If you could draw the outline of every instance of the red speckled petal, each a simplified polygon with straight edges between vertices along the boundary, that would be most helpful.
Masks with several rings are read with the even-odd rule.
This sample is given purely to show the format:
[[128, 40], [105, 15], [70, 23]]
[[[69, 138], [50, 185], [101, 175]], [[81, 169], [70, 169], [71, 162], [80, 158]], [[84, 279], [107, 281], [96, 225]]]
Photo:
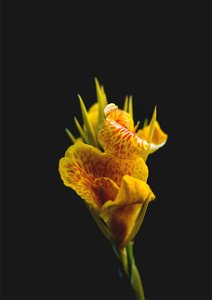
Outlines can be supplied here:
[[100, 131], [99, 130], [98, 138], [99, 142], [104, 149], [106, 153], [112, 154], [119, 158], [127, 159], [134, 159], [137, 157], [144, 157], [145, 154], [148, 147], [148, 143], [140, 138], [134, 133], [129, 130], [118, 123], [109, 118], [106, 118]]
[[[117, 158], [106, 153], [102, 153], [100, 150], [89, 145], [79, 142], [69, 147], [66, 152], [65, 157], [60, 160], [59, 167], [59, 171], [63, 180], [65, 185], [70, 187], [76, 191], [80, 196], [95, 208], [101, 207], [106, 200], [114, 200], [117, 190], [121, 183], [122, 177], [126, 174], [140, 179], [146, 181], [148, 176], [148, 169], [142, 158], [139, 158], [135, 160]], [[101, 188], [99, 191], [98, 187], [98, 183]]]
[[133, 131], [134, 127], [134, 122], [131, 116], [126, 112], [122, 110], [118, 109], [118, 107], [112, 104], [110, 104], [106, 107], [105, 111], [107, 111], [107, 107], [111, 105], [112, 107], [112, 109], [106, 114], [106, 118], [111, 120], [114, 121], [119, 124], [123, 127], [124, 127], [130, 131]]

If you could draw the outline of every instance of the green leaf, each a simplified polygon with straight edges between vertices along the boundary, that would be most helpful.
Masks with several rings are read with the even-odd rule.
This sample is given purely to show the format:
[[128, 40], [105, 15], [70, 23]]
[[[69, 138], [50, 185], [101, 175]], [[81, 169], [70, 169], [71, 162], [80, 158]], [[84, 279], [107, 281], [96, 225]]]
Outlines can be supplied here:
[[105, 223], [104, 223], [102, 219], [100, 219], [100, 218], [91, 206], [89, 206], [86, 202], [85, 204], [87, 207], [91, 215], [101, 231], [109, 241], [109, 243], [110, 241], [113, 247], [114, 239], [114, 238], [112, 234]]
[[100, 86], [99, 82], [98, 82], [97, 78], [94, 78], [96, 87], [97, 100], [99, 105], [98, 122], [98, 131], [101, 128], [103, 120], [104, 120], [104, 109], [107, 104], [107, 101], [103, 86]]
[[129, 99], [128, 101], [128, 95], [126, 95], [123, 109], [125, 112], [128, 112], [128, 103]]
[[83, 141], [88, 144], [88, 139], [83, 129], [79, 123], [76, 117], [74, 117], [74, 120], [76, 125], [81, 137], [82, 137]]
[[149, 203], [149, 200], [151, 193], [150, 193], [147, 198], [144, 202], [142, 206], [137, 219], [135, 224], [126, 241], [126, 245], [127, 244], [134, 239], [134, 238], [138, 232], [141, 226], [144, 219], [145, 214]]
[[135, 263], [135, 261], [133, 251], [133, 242], [129, 242], [127, 246], [126, 245], [128, 260], [128, 273], [130, 280], [131, 285], [135, 294], [137, 300], [145, 300], [145, 297], [141, 279], [139, 272]]
[[78, 95], [80, 103], [82, 114], [83, 120], [86, 130], [88, 142], [91, 145], [98, 148], [98, 144], [93, 128], [89, 118], [87, 110], [82, 99], [80, 95]]
[[140, 122], [139, 120], [134, 128], [134, 132], [136, 132], [140, 124]]
[[149, 126], [150, 126], [149, 133], [147, 140], [147, 141], [149, 144], [149, 145], [144, 157], [143, 158], [145, 162], [146, 162], [146, 161], [148, 157], [150, 148], [150, 144], [151, 144], [154, 133], [155, 126], [156, 120], [157, 115], [156, 106], [155, 106], [151, 120]]
[[129, 241], [129, 242], [126, 247], [127, 251], [129, 265], [131, 265], [135, 263], [134, 259], [133, 248], [133, 241]]
[[133, 119], [133, 101], [132, 96], [129, 96], [129, 104], [128, 111], [132, 119]]
[[104, 107], [108, 105], [106, 104], [108, 104], [106, 95], [103, 85], [101, 85], [102, 97], [104, 102], [102, 103], [104, 103]]
[[149, 134], [147, 142], [150, 143], [152, 142], [152, 140], [154, 133], [155, 126], [157, 113], [156, 108], [156, 106], [155, 106], [152, 117], [150, 123], [150, 127]]
[[76, 138], [74, 136], [68, 128], [65, 129], [65, 130], [67, 134], [73, 143], [73, 145], [76, 141]]
[[144, 119], [143, 128], [146, 126], [147, 126], [148, 122], [148, 118], [146, 118]]
[[139, 272], [134, 262], [131, 266], [131, 286], [132, 286], [135, 293], [136, 297], [137, 300], [145, 300], [145, 297], [143, 288]]

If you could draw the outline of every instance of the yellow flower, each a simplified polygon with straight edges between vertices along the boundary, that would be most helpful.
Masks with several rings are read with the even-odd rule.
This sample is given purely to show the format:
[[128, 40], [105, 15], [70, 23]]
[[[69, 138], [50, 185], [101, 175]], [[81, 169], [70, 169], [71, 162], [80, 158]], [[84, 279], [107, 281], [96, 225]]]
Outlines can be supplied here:
[[73, 143], [67, 150], [64, 157], [59, 160], [59, 170], [61, 178], [66, 186], [72, 188], [83, 200], [100, 229], [112, 244], [115, 253], [122, 264], [124, 270], [129, 278], [137, 299], [145, 300], [145, 298], [139, 273], [135, 263], [133, 252], [133, 240], [141, 225], [149, 202], [155, 199], [155, 196], [147, 182], [148, 176], [148, 169], [146, 162], [148, 155], [156, 151], [166, 143], [168, 136], [162, 130], [156, 119], [156, 107], [149, 124], [145, 124], [142, 129], [138, 130], [139, 122], [134, 127], [132, 96], [126, 96], [123, 110], [119, 109], [115, 104], [111, 103], [107, 105], [107, 101], [103, 86], [100, 86], [95, 78], [97, 97], [97, 102], [93, 104], [88, 112], [81, 97], [79, 96], [80, 105], [82, 113], [83, 125], [80, 125], [76, 117], [74, 118], [80, 137], [76, 138], [73, 135], [67, 128], [66, 131]]
[[65, 157], [60, 160], [59, 169], [60, 173], [65, 185], [75, 190], [95, 212], [96, 215], [103, 220], [110, 232], [113, 240], [118, 247], [124, 247], [135, 225], [144, 202], [153, 200], [155, 197], [146, 181], [148, 176], [148, 168], [141, 155], [148, 147], [148, 143], [144, 142], [128, 130], [134, 130], [133, 121], [129, 114], [111, 105], [106, 106], [106, 118], [98, 135], [98, 140], [105, 151], [103, 152], [93, 146], [78, 142], [69, 148], [66, 152]]

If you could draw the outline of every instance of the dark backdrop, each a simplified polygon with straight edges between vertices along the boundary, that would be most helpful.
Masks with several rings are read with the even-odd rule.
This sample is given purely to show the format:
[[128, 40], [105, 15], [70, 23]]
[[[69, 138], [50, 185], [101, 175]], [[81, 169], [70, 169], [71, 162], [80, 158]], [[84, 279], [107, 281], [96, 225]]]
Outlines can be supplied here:
[[210, 11], [209, 2], [200, 1], [158, 2], [123, 2], [119, 1], [101, 2], [67, 2], [58, 1], [16, 2], [2, 2], [2, 130], [2, 213], [1, 217], [2, 241], [2, 299], [132, 299], [132, 294], [126, 279], [118, 277], [118, 264], [109, 244], [99, 231], [79, 197], [72, 191], [64, 186], [58, 175], [58, 161], [70, 143], [64, 131], [64, 127], [70, 127], [75, 134], [73, 116], [80, 116], [77, 94], [80, 93], [88, 107], [95, 99], [94, 76], [104, 85], [109, 100], [121, 105], [126, 94], [134, 95], [135, 120], [141, 120], [151, 116], [154, 106], [158, 106], [158, 119], [169, 136], [168, 144], [148, 160], [150, 170], [149, 183], [158, 198], [149, 207], [143, 226], [135, 241], [135, 255], [143, 280], [147, 299], [210, 299], [210, 158], [210, 22]]

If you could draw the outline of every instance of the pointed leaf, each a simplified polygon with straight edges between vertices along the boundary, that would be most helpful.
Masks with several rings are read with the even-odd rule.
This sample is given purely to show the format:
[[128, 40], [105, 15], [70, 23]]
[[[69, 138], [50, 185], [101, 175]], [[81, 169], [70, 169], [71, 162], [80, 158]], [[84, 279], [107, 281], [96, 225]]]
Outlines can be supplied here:
[[146, 118], [144, 119], [143, 128], [146, 126], [147, 126], [148, 122], [148, 118]]
[[128, 112], [128, 95], [126, 95], [123, 109], [125, 112]]
[[113, 246], [114, 238], [114, 237], [107, 226], [103, 221], [91, 207], [86, 203], [85, 204], [87, 207], [91, 215], [95, 221], [99, 228], [105, 236], [112, 244]]
[[129, 106], [128, 111], [130, 115], [132, 118], [133, 120], [133, 101], [132, 96], [129, 96]]
[[151, 120], [149, 126], [150, 126], [149, 133], [147, 140], [147, 141], [149, 144], [148, 148], [144, 157], [144, 158], [145, 163], [147, 159], [149, 154], [150, 148], [154, 133], [156, 121], [157, 112], [156, 110], [156, 106], [155, 106]]
[[97, 79], [98, 78], [94, 78], [96, 87], [97, 100], [99, 105], [98, 122], [98, 130], [99, 130], [101, 126], [104, 119], [104, 109], [106, 105], [106, 100], [105, 93], [103, 92], [104, 90], [100, 85]]
[[85, 143], [88, 143], [88, 139], [83, 129], [79, 123], [76, 117], [74, 117], [74, 120], [78, 130], [80, 134], [80, 135]]
[[152, 117], [150, 123], [150, 127], [149, 134], [147, 142], [151, 143], [152, 141], [153, 136], [155, 127], [156, 117], [157, 113], [156, 110], [156, 106], [155, 106]]
[[87, 137], [89, 144], [95, 146], [93, 147], [98, 147], [98, 145], [94, 131], [88, 115], [88, 113], [83, 101], [80, 95], [78, 95], [80, 103], [82, 114], [83, 119], [84, 123], [86, 129]]
[[73, 145], [76, 141], [76, 138], [74, 136], [68, 128], [65, 129], [65, 130], [67, 134], [73, 143]]
[[144, 219], [145, 214], [149, 203], [149, 198], [151, 194], [152, 193], [150, 193], [146, 200], [144, 202], [141, 209], [139, 214], [135, 225], [128, 237], [126, 241], [126, 245], [127, 244], [134, 239], [134, 238], [138, 232]]
[[103, 85], [101, 85], [102, 97], [104, 101], [103, 104], [104, 102], [104, 107], [107, 106], [108, 102], [107, 101], [106, 93], [105, 93]]

